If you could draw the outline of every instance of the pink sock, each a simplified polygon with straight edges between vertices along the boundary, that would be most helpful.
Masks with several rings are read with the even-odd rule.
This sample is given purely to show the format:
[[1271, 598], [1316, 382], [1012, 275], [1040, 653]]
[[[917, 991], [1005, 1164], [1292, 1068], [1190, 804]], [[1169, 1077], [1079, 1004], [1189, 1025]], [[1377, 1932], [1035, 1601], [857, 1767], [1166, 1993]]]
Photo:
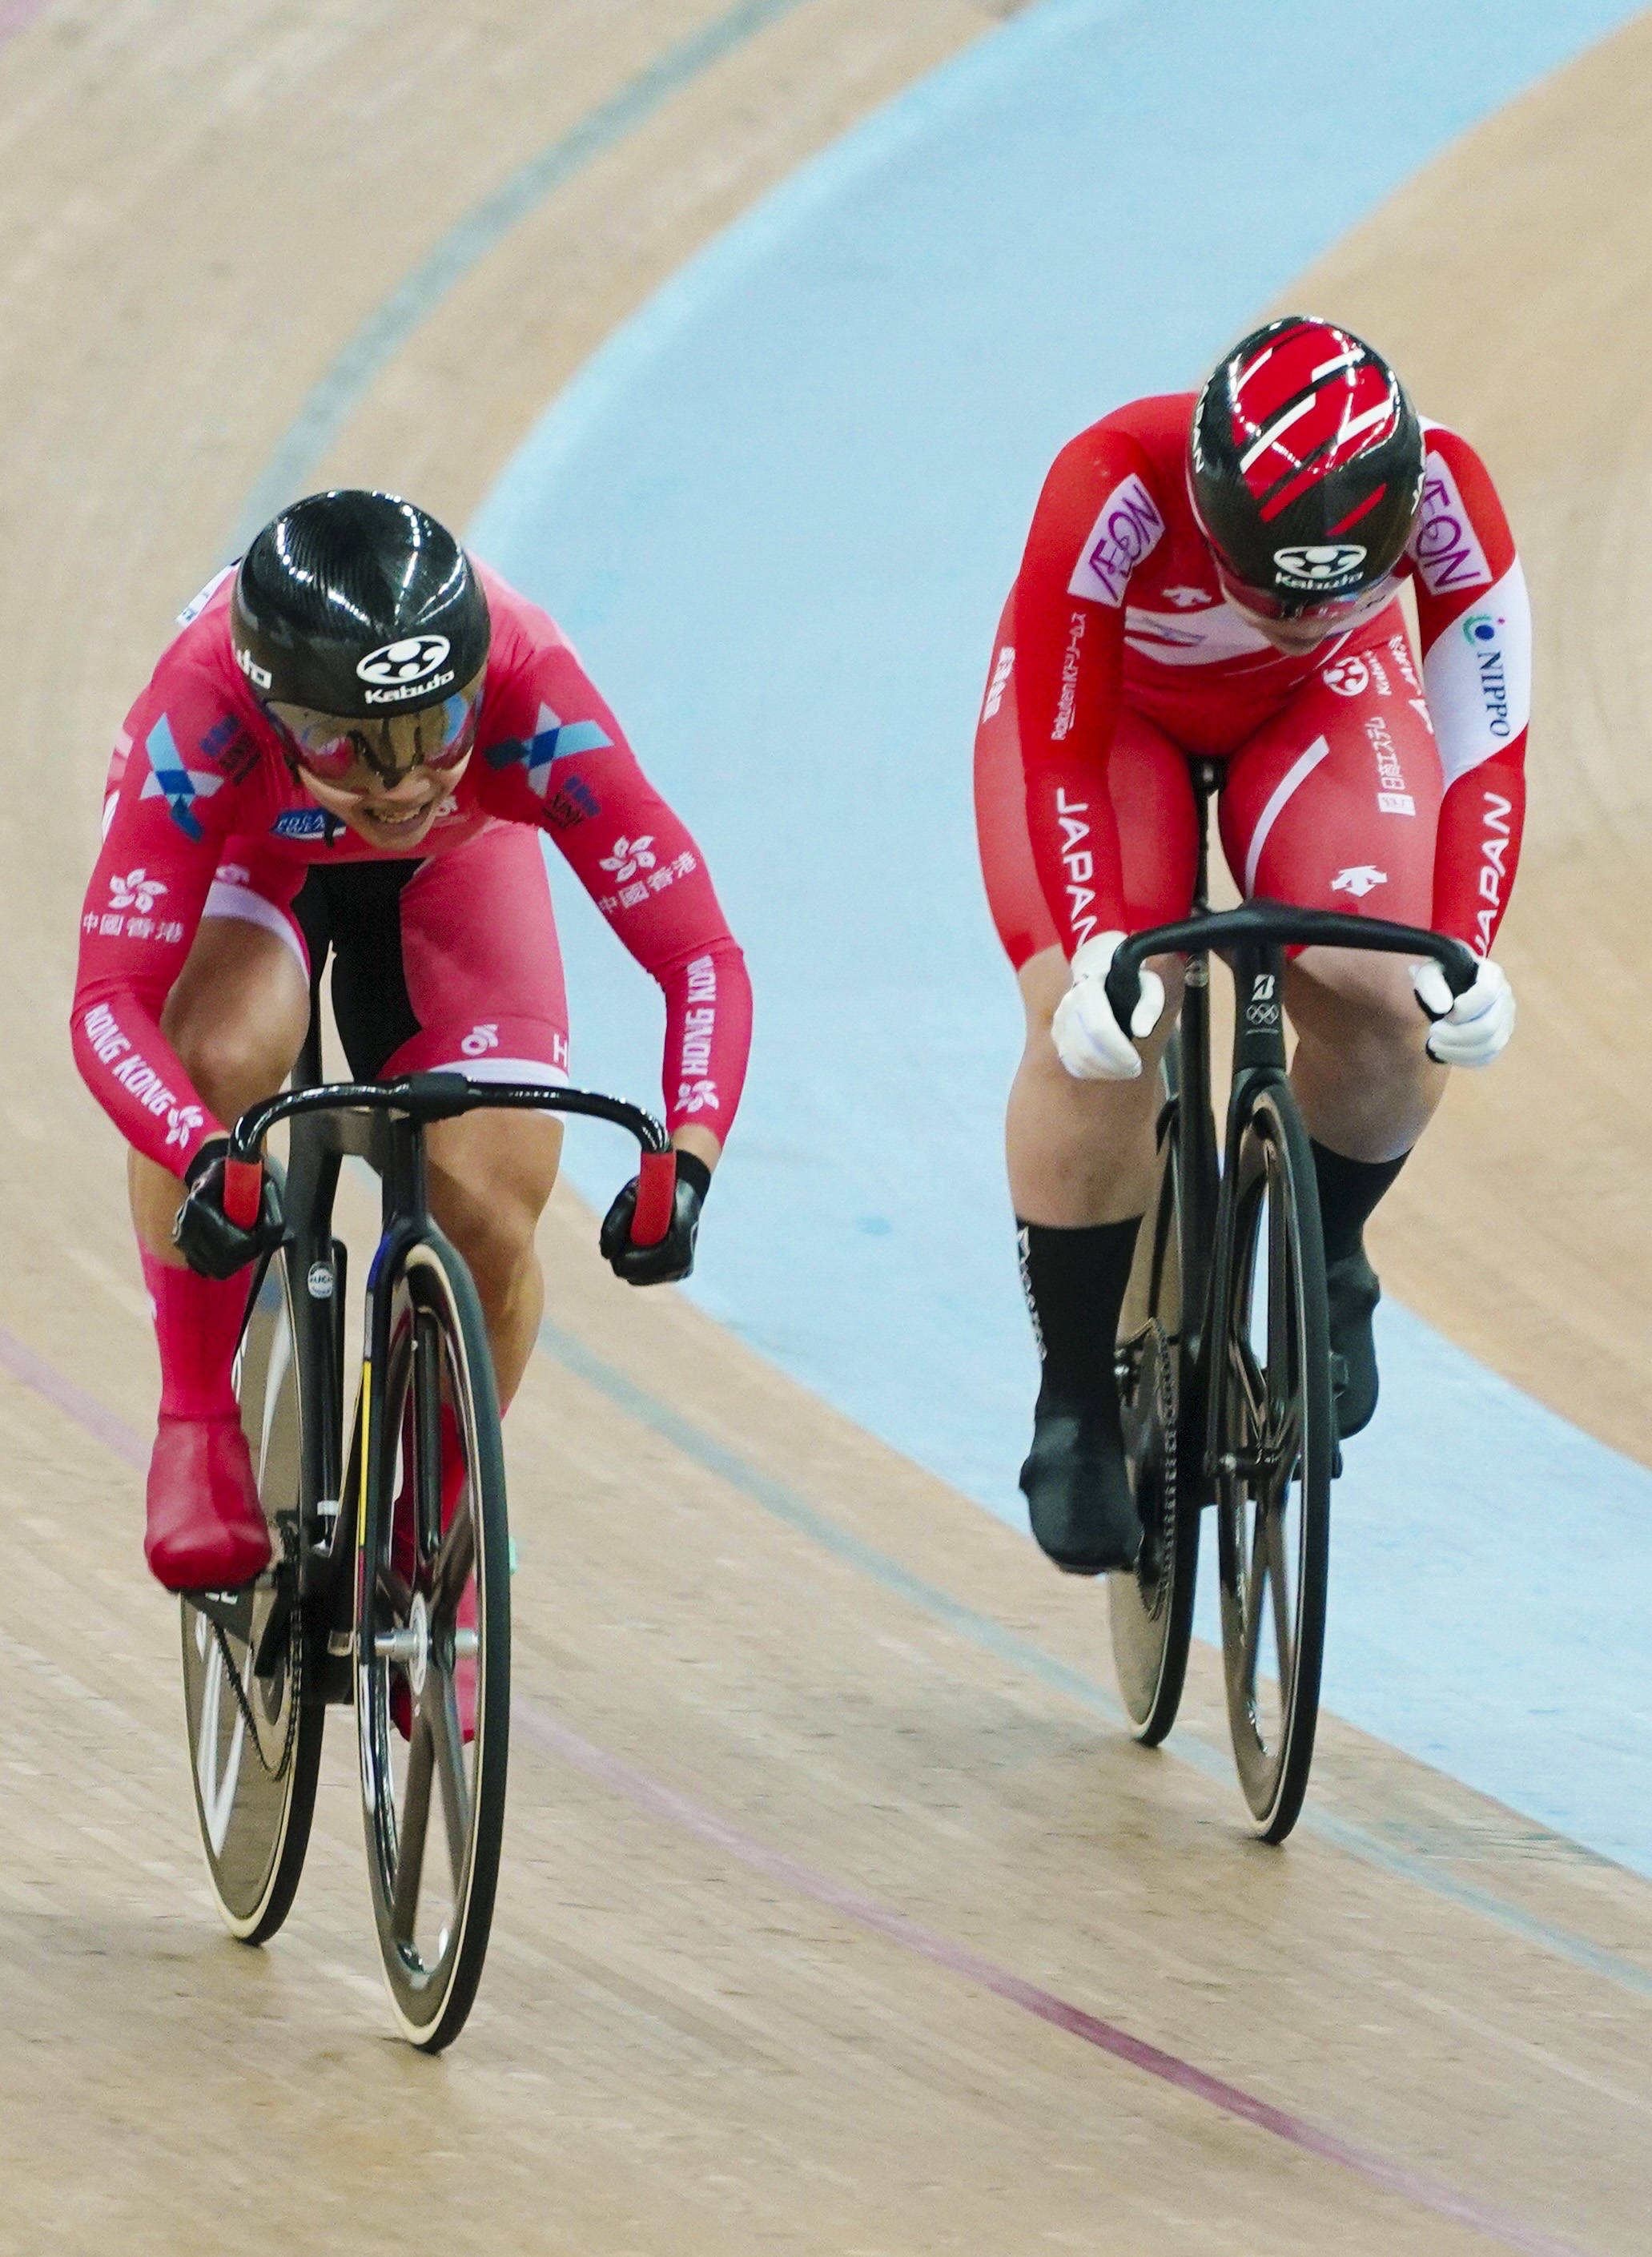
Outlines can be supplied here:
[[142, 1265], [153, 1312], [162, 1372], [161, 1414], [187, 1417], [233, 1414], [237, 1408], [231, 1383], [232, 1366], [250, 1281], [245, 1270], [225, 1281], [208, 1279], [190, 1270], [165, 1263], [140, 1247]]

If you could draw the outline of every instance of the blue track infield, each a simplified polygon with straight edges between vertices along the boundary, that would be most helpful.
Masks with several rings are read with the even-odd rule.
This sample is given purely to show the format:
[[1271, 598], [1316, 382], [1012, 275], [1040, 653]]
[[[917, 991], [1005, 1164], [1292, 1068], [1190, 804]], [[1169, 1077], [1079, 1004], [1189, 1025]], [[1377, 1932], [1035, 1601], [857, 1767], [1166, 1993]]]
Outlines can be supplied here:
[[[697, 829], [753, 968], [760, 1016], [747, 1106], [711, 1203], [696, 1299], [745, 1339], [876, 1433], [1013, 1521], [1034, 1368], [1017, 1291], [1000, 1156], [1002, 1094], [1020, 1043], [1020, 1007], [984, 909], [971, 838], [968, 750], [995, 621], [1044, 468], [1065, 437], [1123, 397], [1190, 382], [1272, 296], [1452, 138], [1637, 11], [1616, 0], [1483, 10], [1459, 0], [1394, 0], [1380, 18], [1319, 6], [1051, 0], [974, 47], [803, 170], [684, 270], [595, 358], [533, 433], [470, 531], [477, 548], [563, 620], [658, 781]], [[1364, 1727], [1601, 1850], [1652, 1872], [1652, 1477], [1520, 1396], [1401, 1311], [1383, 1309], [1385, 1409], [1338, 1489], [1327, 1702]], [[658, 1044], [658, 1003], [558, 868], [581, 1079], [645, 1091]], [[611, 1192], [621, 1155], [589, 1131], [570, 1147], [571, 1172], [596, 1202]]]

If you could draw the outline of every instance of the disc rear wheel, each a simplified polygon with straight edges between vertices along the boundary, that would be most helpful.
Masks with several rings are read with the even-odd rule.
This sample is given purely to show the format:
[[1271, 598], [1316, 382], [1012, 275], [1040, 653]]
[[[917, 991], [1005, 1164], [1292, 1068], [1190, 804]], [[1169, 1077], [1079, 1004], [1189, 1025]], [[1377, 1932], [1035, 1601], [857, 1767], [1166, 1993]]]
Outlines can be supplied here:
[[303, 1402], [290, 1277], [285, 1248], [271, 1257], [250, 1305], [236, 1362], [236, 1388], [272, 1541], [272, 1564], [254, 1584], [235, 1593], [192, 1595], [181, 1602], [182, 1655], [187, 1728], [197, 1815], [211, 1887], [226, 1926], [239, 1940], [258, 1944], [277, 1932], [290, 1908], [302, 1869], [313, 1811], [325, 1711], [304, 1702], [304, 1652], [297, 1598], [297, 1570], [303, 1535]]
[[1111, 1633], [1116, 1674], [1135, 1737], [1147, 1745], [1158, 1745], [1173, 1725], [1183, 1687], [1191, 1632], [1199, 1536], [1199, 1512], [1180, 1446], [1182, 1418], [1182, 1216], [1174, 1100], [1162, 1114], [1156, 1195], [1141, 1228], [1120, 1321], [1116, 1365], [1127, 1467], [1144, 1529], [1136, 1567], [1108, 1578]]

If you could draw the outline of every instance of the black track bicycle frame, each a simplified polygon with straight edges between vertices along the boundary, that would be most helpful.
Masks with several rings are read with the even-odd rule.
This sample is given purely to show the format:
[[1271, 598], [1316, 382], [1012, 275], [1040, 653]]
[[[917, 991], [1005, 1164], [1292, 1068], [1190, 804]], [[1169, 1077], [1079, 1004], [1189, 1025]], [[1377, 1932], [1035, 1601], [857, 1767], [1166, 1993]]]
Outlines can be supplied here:
[[[1181, 952], [1186, 959], [1174, 1121], [1183, 1207], [1183, 1371], [1192, 1379], [1199, 1426], [1204, 1432], [1201, 1502], [1211, 1500], [1218, 1468], [1220, 1404], [1209, 1356], [1213, 1326], [1227, 1305], [1233, 1256], [1232, 1206], [1239, 1146], [1259, 1094], [1287, 1078], [1283, 994], [1287, 947], [1316, 945], [1432, 959], [1440, 964], [1453, 996], [1465, 992], [1478, 974], [1478, 960], [1461, 941], [1387, 921], [1255, 898], [1229, 911], [1211, 911], [1208, 902], [1208, 807], [1221, 779], [1218, 763], [1201, 759], [1190, 768], [1198, 810], [1197, 860], [1192, 909], [1189, 918], [1130, 936], [1117, 949], [1105, 985], [1119, 1024], [1127, 1028], [1139, 995], [1140, 968], [1148, 956]], [[1211, 1068], [1210, 957], [1218, 949], [1233, 970], [1236, 999], [1232, 1080], [1219, 1179], [1214, 1168], [1215, 1131]], [[1214, 1207], [1209, 1203], [1211, 1181], [1218, 1182]]]
[[[381, 1179], [381, 1235], [368, 1277], [370, 1334], [364, 1345], [376, 1372], [386, 1369], [392, 1298], [374, 1290], [381, 1274], [394, 1275], [405, 1249], [436, 1232], [429, 1209], [423, 1133], [428, 1123], [483, 1107], [570, 1113], [607, 1121], [634, 1135], [645, 1157], [669, 1151], [666, 1133], [647, 1112], [621, 1100], [572, 1087], [472, 1083], [460, 1073], [416, 1074], [383, 1084], [330, 1084], [321, 1081], [319, 1045], [313, 1030], [298, 1063], [292, 1086], [243, 1116], [231, 1136], [229, 1160], [244, 1165], [257, 1161], [265, 1137], [282, 1121], [292, 1124], [284, 1202], [302, 1397], [313, 1414], [303, 1426], [303, 1497], [317, 1502], [327, 1527], [304, 1532], [298, 1594], [311, 1656], [303, 1680], [306, 1702], [347, 1704], [351, 1701], [356, 1558], [354, 1497], [342, 1495], [348, 1473], [357, 1488], [376, 1468], [346, 1462], [361, 1437], [346, 1438], [342, 1385], [347, 1252], [333, 1233], [333, 1210], [342, 1163], [349, 1155], [364, 1159]], [[384, 1437], [371, 1434], [370, 1450], [383, 1447]]]

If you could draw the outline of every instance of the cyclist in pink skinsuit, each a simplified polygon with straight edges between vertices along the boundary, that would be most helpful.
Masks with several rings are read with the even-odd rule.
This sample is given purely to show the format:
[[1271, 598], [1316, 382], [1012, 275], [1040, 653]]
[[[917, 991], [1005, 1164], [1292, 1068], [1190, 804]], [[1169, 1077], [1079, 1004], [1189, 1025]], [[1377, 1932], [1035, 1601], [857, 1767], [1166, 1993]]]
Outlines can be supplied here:
[[[629, 1242], [634, 1185], [620, 1194], [603, 1227], [603, 1252], [631, 1283], [664, 1282], [688, 1273], [702, 1202], [740, 1097], [752, 1025], [750, 985], [694, 839], [645, 779], [619, 728], [553, 620], [464, 553], [436, 521], [394, 497], [338, 492], [294, 504], [194, 602], [117, 739], [104, 806], [104, 843], [85, 901], [72, 1040], [82, 1075], [130, 1143], [131, 1202], [159, 1343], [164, 1388], [148, 1488], [147, 1559], [167, 1588], [229, 1587], [265, 1565], [269, 1544], [229, 1382], [250, 1260], [279, 1232], [272, 1190], [260, 1224], [241, 1231], [222, 1210], [224, 1125], [286, 1079], [310, 1020], [311, 973], [332, 950], [334, 1008], [352, 1072], [363, 1079], [439, 1069], [550, 1085], [568, 1079], [568, 1013], [540, 837], [548, 831], [632, 954], [658, 980], [666, 998], [665, 1096], [679, 1174], [674, 1224], [658, 1248]], [[477, 1277], [505, 1404], [520, 1381], [543, 1303], [533, 1234], [556, 1175], [561, 1125], [548, 1115], [482, 1111], [428, 1130], [432, 1208]]]
[[[1366, 344], [1331, 322], [1289, 316], [1241, 341], [1200, 393], [1140, 400], [1112, 413], [1063, 448], [1046, 481], [999, 636], [976, 741], [977, 824], [991, 909], [1023, 990], [1028, 1038], [1009, 1104], [1008, 1157], [1025, 1283], [1044, 1364], [1032, 1449], [1021, 1475], [1035, 1535], [1060, 1566], [1088, 1573], [1128, 1564], [1140, 1539], [1124, 1465], [1112, 1362], [1114, 1332], [1152, 1177], [1157, 1063], [1171, 1014], [1154, 978], [1129, 1029], [1114, 1022], [1103, 983], [1121, 937], [1188, 913], [1197, 846], [1191, 756], [1220, 764], [1219, 832], [1241, 892], [1424, 925], [1460, 937], [1487, 960], [1514, 874], [1523, 808], [1531, 626], [1521, 567], [1490, 478], [1464, 439], [1418, 419], [1391, 370]], [[1438, 972], [1387, 957], [1309, 949], [1292, 962], [1285, 1000], [1298, 1037], [1291, 1073], [1313, 1143], [1324, 1230], [1341, 1433], [1358, 1433], [1376, 1407], [1375, 1277], [1364, 1254], [1362, 1228], [1440, 1101], [1448, 1064], [1486, 1065], [1512, 1031], [1514, 1001], [1493, 963], [1454, 1005]], [[1404, 579], [1415, 590], [1423, 657], [1420, 674], [1397, 598]]]

